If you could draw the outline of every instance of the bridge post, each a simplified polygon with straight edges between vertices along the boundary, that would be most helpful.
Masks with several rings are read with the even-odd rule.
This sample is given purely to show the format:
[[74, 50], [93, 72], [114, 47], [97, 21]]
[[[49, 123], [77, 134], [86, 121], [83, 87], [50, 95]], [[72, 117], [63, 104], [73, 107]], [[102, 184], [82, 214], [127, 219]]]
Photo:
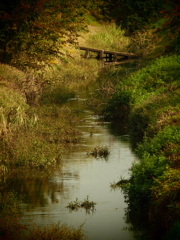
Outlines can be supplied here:
[[89, 56], [89, 50], [87, 48], [85, 52], [84, 58], [88, 58]]
[[97, 59], [102, 61], [103, 59], [104, 50], [99, 50], [98, 52]]
[[113, 62], [117, 62], [117, 58], [118, 58], [117, 54], [114, 54], [113, 61]]
[[104, 50], [101, 50], [100, 53], [100, 60], [104, 60], [103, 59]]

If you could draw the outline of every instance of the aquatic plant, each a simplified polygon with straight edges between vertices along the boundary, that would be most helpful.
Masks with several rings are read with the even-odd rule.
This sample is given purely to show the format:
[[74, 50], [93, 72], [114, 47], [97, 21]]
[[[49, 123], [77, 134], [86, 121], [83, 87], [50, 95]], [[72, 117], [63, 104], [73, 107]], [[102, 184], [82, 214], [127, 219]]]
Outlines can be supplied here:
[[96, 158], [101, 157], [102, 158], [106, 158], [110, 153], [110, 152], [107, 146], [103, 146], [101, 147], [100, 145], [99, 147], [95, 147], [92, 151], [91, 153], [90, 151], [90, 155], [92, 155]]
[[75, 210], [76, 211], [80, 208], [84, 208], [88, 214], [89, 213], [91, 212], [89, 211], [93, 212], [95, 211], [95, 207], [96, 203], [92, 201], [90, 201], [88, 195], [86, 199], [83, 200], [85, 201], [79, 201], [77, 197], [76, 200], [69, 203], [67, 207], [68, 208], [71, 210]]
[[110, 186], [112, 189], [121, 188], [127, 188], [129, 186], [130, 182], [128, 179], [122, 179], [117, 182], [114, 182], [110, 184]]

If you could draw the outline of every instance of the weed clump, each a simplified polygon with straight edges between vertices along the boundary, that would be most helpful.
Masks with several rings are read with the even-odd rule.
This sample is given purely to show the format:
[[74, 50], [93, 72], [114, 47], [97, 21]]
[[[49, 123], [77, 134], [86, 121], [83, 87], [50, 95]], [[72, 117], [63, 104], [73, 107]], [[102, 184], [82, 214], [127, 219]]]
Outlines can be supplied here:
[[109, 149], [107, 149], [109, 148], [105, 146], [103, 147], [95, 147], [90, 154], [91, 155], [92, 155], [96, 158], [100, 157], [101, 158], [107, 158], [107, 157], [110, 153]]
[[95, 211], [95, 207], [96, 203], [92, 201], [89, 201], [89, 197], [87, 196], [86, 200], [85, 198], [84, 201], [79, 201], [77, 197], [76, 200], [69, 203], [67, 207], [68, 208], [71, 210], [75, 210], [76, 212], [79, 208], [83, 208], [85, 209], [87, 213], [93, 212]]
[[122, 188], [127, 188], [128, 187], [130, 183], [128, 179], [122, 179], [117, 182], [111, 183], [110, 186], [112, 189], [120, 188], [124, 189]]

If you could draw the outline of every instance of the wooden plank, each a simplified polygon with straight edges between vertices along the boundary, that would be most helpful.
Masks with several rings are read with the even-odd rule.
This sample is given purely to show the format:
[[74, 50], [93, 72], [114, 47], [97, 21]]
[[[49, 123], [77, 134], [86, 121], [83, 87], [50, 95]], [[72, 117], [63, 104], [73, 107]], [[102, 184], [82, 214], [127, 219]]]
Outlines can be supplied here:
[[131, 58], [133, 59], [126, 59], [121, 61], [113, 62], [104, 62], [104, 66], [107, 66], [118, 65], [131, 62], [135, 61], [135, 59]]
[[80, 50], [84, 50], [86, 51], [88, 50], [92, 52], [96, 52], [99, 53], [103, 51], [105, 55], [106, 54], [114, 55], [118, 56], [122, 56], [134, 58], [138, 58], [139, 57], [135, 54], [131, 53], [120, 52], [105, 50], [97, 49], [93, 48], [83, 47], [80, 46], [79, 48]]
[[104, 51], [105, 55], [106, 53], [109, 54], [120, 56], [134, 57], [138, 57], [138, 56], [132, 53], [119, 52], [111, 51]]
[[98, 52], [99, 53], [103, 51], [104, 50], [91, 48], [83, 47], [79, 47], [80, 50], [86, 50], [84, 51], [88, 50], [92, 52]]

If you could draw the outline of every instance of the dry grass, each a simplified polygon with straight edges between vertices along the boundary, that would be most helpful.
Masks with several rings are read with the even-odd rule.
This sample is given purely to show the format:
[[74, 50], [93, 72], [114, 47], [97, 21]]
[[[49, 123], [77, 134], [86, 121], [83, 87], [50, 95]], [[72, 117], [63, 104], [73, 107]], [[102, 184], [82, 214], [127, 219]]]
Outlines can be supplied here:
[[57, 224], [57, 225], [50, 226], [46, 226], [43, 228], [38, 227], [34, 227], [27, 238], [27, 240], [65, 240], [69, 239], [70, 240], [83, 240], [84, 238], [84, 234], [82, 230], [82, 226], [81, 226], [77, 229], [64, 225]]

